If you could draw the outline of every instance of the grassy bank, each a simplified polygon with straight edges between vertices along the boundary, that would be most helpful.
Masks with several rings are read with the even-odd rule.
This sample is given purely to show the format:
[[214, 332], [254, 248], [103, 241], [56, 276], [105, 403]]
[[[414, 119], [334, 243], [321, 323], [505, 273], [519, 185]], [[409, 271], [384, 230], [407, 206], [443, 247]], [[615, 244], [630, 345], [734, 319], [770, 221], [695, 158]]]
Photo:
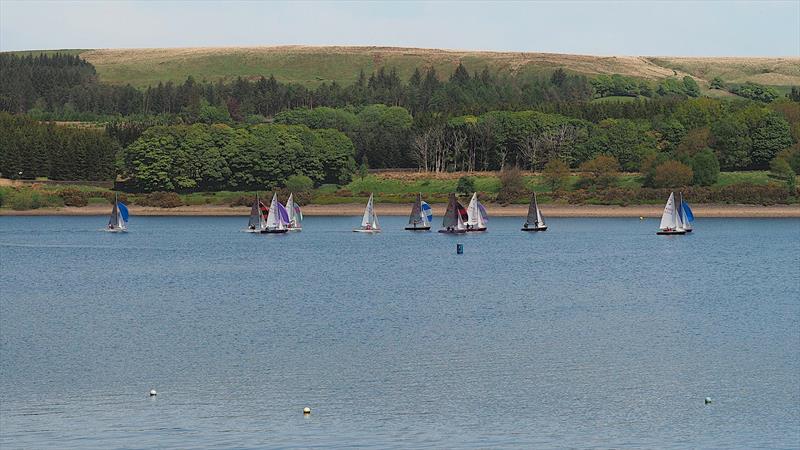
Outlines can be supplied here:
[[[378, 203], [391, 204], [409, 203], [419, 191], [429, 203], [446, 203], [448, 194], [455, 191], [460, 177], [464, 175], [459, 173], [429, 174], [410, 172], [387, 172], [356, 179], [344, 186], [324, 185], [306, 193], [296, 193], [296, 198], [303, 204], [328, 205], [348, 204], [365, 202], [372, 192]], [[577, 189], [579, 176], [572, 173], [563, 190], [552, 193], [541, 175], [528, 173], [524, 177], [525, 189], [536, 191], [542, 204], [601, 205], [646, 205], [663, 203], [670, 189], [650, 189], [642, 187], [642, 177], [637, 174], [622, 174], [613, 188], [593, 190]], [[796, 204], [799, 198], [787, 195], [783, 184], [771, 179], [767, 171], [723, 172], [715, 185], [707, 188], [686, 187], [682, 189], [690, 202], [763, 204]], [[112, 190], [94, 186], [76, 185], [66, 186], [52, 185], [44, 181], [40, 183], [0, 187], [0, 206], [7, 209], [22, 210], [71, 206], [78, 207], [109, 204], [114, 197]], [[120, 198], [130, 204], [146, 207], [211, 206], [247, 206], [252, 202], [255, 192], [218, 191], [183, 194], [169, 193], [121, 193]], [[487, 203], [494, 202], [502, 186], [497, 173], [469, 174], [481, 199]], [[523, 192], [510, 203], [523, 204], [529, 200]], [[261, 193], [262, 197], [270, 195], [265, 188]], [[280, 191], [279, 196], [284, 199], [288, 193]]]

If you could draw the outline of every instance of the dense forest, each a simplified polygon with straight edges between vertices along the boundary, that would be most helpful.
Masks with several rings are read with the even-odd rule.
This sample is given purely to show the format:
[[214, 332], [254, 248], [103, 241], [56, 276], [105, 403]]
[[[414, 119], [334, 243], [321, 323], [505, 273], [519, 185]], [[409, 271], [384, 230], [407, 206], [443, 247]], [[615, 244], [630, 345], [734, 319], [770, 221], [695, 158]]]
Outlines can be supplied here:
[[[75, 55], [27, 56], [0, 53], [0, 109], [15, 114], [2, 116], [3, 133], [0, 137], [0, 173], [66, 179], [112, 179], [115, 172], [142, 190], [246, 189], [257, 185], [276, 186], [293, 174], [307, 175], [317, 183], [347, 183], [358, 163], [373, 168], [411, 167], [426, 171], [467, 171], [496, 170], [511, 166], [539, 170], [555, 159], [575, 168], [599, 155], [613, 156], [625, 171], [645, 171], [655, 163], [677, 161], [690, 166], [696, 154], [712, 155], [722, 170], [766, 169], [779, 152], [796, 147], [800, 136], [800, 90], [796, 89], [782, 99], [774, 89], [752, 83], [727, 87], [721, 79], [711, 87], [739, 93], [735, 99], [701, 98], [699, 85], [690, 77], [664, 79], [657, 83], [618, 75], [590, 78], [557, 69], [546, 76], [525, 78], [492, 74], [487, 69], [476, 74], [460, 63], [451, 74], [438, 74], [432, 69], [417, 69], [408, 80], [401, 80], [395, 71], [383, 68], [347, 86], [326, 82], [314, 89], [279, 82], [270, 76], [249, 80], [240, 78], [230, 83], [199, 81], [190, 76], [183, 84], [161, 83], [143, 90], [99, 83], [92, 66]], [[86, 120], [102, 124], [106, 132], [54, 126], [48, 120]], [[103, 162], [95, 172], [87, 168], [99, 157]]]

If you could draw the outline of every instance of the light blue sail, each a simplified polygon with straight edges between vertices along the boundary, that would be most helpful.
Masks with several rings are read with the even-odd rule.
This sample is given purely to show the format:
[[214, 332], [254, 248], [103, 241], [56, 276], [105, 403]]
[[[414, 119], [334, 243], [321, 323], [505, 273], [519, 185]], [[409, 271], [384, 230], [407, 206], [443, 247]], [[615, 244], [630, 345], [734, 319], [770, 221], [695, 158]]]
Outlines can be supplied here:
[[117, 205], [124, 222], [128, 223], [129, 213], [129, 212], [125, 204], [121, 202], [118, 202]]
[[433, 218], [431, 206], [422, 200], [421, 205], [422, 213], [426, 218], [429, 223], [432, 222], [432, 216]]

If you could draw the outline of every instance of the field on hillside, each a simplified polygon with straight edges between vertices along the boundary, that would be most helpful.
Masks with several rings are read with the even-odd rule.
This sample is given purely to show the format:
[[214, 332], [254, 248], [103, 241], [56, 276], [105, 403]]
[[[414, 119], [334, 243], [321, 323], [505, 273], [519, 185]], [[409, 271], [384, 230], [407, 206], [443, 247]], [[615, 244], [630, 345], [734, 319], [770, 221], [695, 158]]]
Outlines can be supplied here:
[[253, 78], [273, 74], [279, 81], [300, 83], [311, 87], [334, 80], [346, 85], [356, 80], [360, 70], [368, 74], [381, 67], [397, 69], [401, 78], [408, 79], [415, 68], [433, 67], [443, 76], [449, 75], [460, 61], [472, 72], [488, 67], [493, 72], [524, 75], [546, 74], [560, 67], [572, 72], [590, 75], [617, 73], [647, 79], [661, 79], [670, 76], [692, 74], [703, 84], [718, 74], [730, 82], [754, 81], [772, 85], [800, 85], [800, 58], [659, 58], [620, 56], [602, 56], [509, 52], [485, 52], [385, 47], [332, 47], [281, 46], [277, 47], [240, 47], [149, 49], [104, 49], [83, 51], [80, 55], [95, 66], [102, 81], [117, 84], [131, 84], [141, 88], [162, 81], [183, 82], [189, 74], [200, 80], [230, 80], [238, 76]]

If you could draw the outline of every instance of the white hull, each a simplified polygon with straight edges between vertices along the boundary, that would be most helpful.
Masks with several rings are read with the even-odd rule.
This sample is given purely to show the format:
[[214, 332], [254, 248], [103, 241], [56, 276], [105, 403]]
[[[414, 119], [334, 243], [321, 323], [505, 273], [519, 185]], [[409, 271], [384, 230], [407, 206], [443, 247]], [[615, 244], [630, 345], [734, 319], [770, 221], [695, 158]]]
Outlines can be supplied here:
[[298, 232], [302, 231], [302, 227], [290, 227], [286, 229], [290, 232]]
[[366, 233], [374, 234], [375, 233], [379, 233], [382, 231], [378, 229], [353, 229], [353, 232]]
[[111, 233], [125, 233], [129, 231], [125, 228], [121, 228], [109, 229], [107, 228], [103, 230], [103, 231]]

